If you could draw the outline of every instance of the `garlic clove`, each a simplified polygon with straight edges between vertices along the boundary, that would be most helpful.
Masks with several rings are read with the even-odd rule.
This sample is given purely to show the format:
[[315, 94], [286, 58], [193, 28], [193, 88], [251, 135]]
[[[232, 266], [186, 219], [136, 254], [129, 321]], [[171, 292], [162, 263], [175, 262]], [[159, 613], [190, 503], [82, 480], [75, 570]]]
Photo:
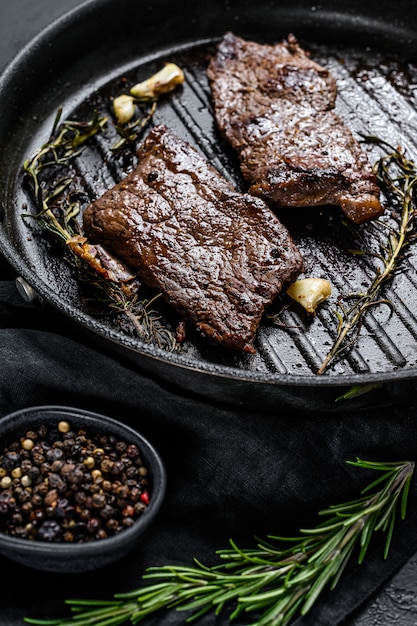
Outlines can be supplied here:
[[170, 92], [177, 86], [183, 83], [185, 79], [184, 74], [180, 67], [173, 63], [166, 63], [164, 67], [159, 71], [144, 81], [137, 84], [130, 89], [130, 93], [137, 98], [155, 98], [162, 94]]
[[289, 286], [286, 292], [291, 298], [303, 306], [308, 313], [315, 314], [317, 307], [331, 295], [332, 291], [330, 282], [328, 280], [321, 278], [304, 278], [296, 281]]
[[116, 118], [120, 124], [124, 124], [128, 122], [133, 118], [135, 114], [136, 108], [135, 102], [133, 97], [129, 95], [124, 94], [117, 97], [113, 100], [113, 108]]

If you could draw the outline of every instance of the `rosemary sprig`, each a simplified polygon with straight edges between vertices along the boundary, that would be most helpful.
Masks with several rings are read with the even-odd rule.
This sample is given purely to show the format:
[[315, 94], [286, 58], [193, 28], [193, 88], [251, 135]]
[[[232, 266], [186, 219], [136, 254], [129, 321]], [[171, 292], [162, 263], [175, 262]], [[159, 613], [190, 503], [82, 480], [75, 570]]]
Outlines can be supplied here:
[[384, 556], [388, 555], [398, 511], [404, 520], [409, 489], [414, 469], [413, 462], [383, 463], [357, 459], [349, 465], [380, 472], [380, 476], [365, 488], [358, 499], [330, 507], [318, 513], [329, 518], [313, 529], [302, 529], [298, 538], [271, 536], [267, 541], [259, 540], [254, 549], [241, 549], [231, 540], [230, 548], [217, 551], [221, 563], [208, 568], [195, 559], [193, 566], [169, 565], [149, 568], [144, 576], [144, 584], [131, 592], [116, 594], [112, 600], [67, 600], [73, 616], [60, 619], [41, 620], [26, 618], [26, 623], [46, 626], [115, 626], [129, 623], [137, 624], [147, 617], [164, 609], [173, 609], [190, 612], [187, 623], [211, 612], [216, 616], [226, 609], [231, 620], [242, 614], [255, 614], [253, 626], [286, 626], [297, 613], [304, 615], [308, 612], [326, 587], [335, 588], [356, 548], [359, 563], [363, 562], [373, 535], [380, 530], [386, 534]]
[[379, 253], [375, 254], [367, 253], [379, 260], [381, 267], [376, 267], [374, 276], [367, 290], [363, 292], [350, 294], [345, 298], [339, 299], [336, 314], [338, 323], [335, 340], [317, 372], [318, 375], [322, 375], [332, 361], [353, 346], [359, 335], [364, 316], [369, 309], [379, 304], [384, 303], [391, 307], [390, 302], [380, 296], [382, 289], [387, 282], [391, 280], [397, 269], [405, 249], [409, 244], [414, 235], [416, 212], [417, 167], [413, 161], [407, 158], [401, 148], [394, 148], [387, 143], [375, 137], [365, 137], [366, 141], [376, 143], [385, 148], [386, 152], [390, 151], [375, 164], [375, 171], [379, 184], [387, 196], [400, 208], [397, 220], [397, 227], [393, 227], [379, 219], [376, 223], [387, 233], [386, 243], [381, 243]]
[[77, 212], [75, 205], [71, 205], [65, 215], [63, 226], [50, 207], [53, 201], [60, 196], [71, 183], [72, 178], [68, 177], [57, 180], [48, 185], [42, 179], [42, 174], [50, 168], [55, 166], [67, 168], [72, 160], [79, 155], [83, 146], [106, 125], [107, 121], [105, 117], [100, 118], [96, 111], [91, 121], [83, 122], [68, 120], [61, 125], [62, 107], [57, 112], [49, 139], [28, 159], [23, 163], [23, 169], [26, 174], [39, 210], [36, 217], [41, 226], [66, 241], [74, 234], [70, 224]]
[[153, 307], [154, 303], [163, 296], [160, 292], [148, 299], [147, 298], [139, 299], [137, 295], [132, 298], [126, 297], [124, 293], [121, 294], [119, 289], [119, 298], [115, 297], [111, 304], [115, 309], [124, 314], [131, 323], [139, 338], [146, 343], [151, 343], [156, 346], [171, 351], [176, 351], [179, 347], [175, 334], [169, 330], [164, 322], [162, 321], [161, 316]]
[[[70, 200], [72, 196], [70, 189], [73, 184], [74, 177], [71, 163], [75, 157], [79, 156], [87, 142], [104, 128], [108, 121], [106, 117], [99, 117], [96, 111], [91, 120], [86, 122], [69, 120], [61, 122], [62, 110], [57, 113], [49, 139], [37, 150], [31, 158], [25, 161], [23, 167], [38, 210], [36, 214], [26, 214], [22, 217], [35, 218], [40, 226], [64, 244], [71, 255], [66, 257], [81, 283], [88, 285], [96, 300], [107, 304], [108, 308], [117, 311], [125, 316], [140, 339], [171, 351], [178, 349], [178, 343], [175, 338], [175, 334], [162, 323], [161, 316], [151, 307], [160, 294], [150, 300], [139, 300], [138, 291], [140, 284], [133, 272], [101, 246], [92, 244], [81, 234], [77, 221], [80, 210], [80, 202]], [[148, 122], [155, 108], [152, 104], [151, 111], [142, 121], [141, 128]], [[62, 169], [66, 174], [63, 178], [58, 177]]]

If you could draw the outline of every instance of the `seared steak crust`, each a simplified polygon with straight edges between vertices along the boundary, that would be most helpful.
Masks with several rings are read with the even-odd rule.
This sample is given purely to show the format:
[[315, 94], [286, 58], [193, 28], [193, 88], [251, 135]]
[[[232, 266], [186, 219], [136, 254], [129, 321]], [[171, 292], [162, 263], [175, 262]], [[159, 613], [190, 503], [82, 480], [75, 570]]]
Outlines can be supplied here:
[[151, 131], [138, 151], [138, 166], [125, 179], [87, 207], [84, 216], [85, 233], [93, 241], [107, 246], [128, 265], [135, 269], [145, 283], [161, 292], [170, 305], [193, 322], [205, 335], [226, 346], [245, 351], [253, 351], [253, 338], [265, 308], [288, 282], [295, 280], [302, 267], [301, 256], [284, 227], [261, 199], [239, 193], [190, 145], [161, 125]]
[[264, 45], [242, 39], [228, 32], [218, 45], [216, 55], [209, 61], [208, 72], [217, 123], [227, 140], [238, 151], [243, 175], [251, 185], [249, 193], [259, 196], [278, 207], [311, 206], [330, 204], [339, 205], [350, 219], [358, 224], [377, 217], [383, 212], [379, 199], [379, 189], [366, 155], [351, 133], [334, 111], [337, 90], [335, 80], [328, 70], [311, 60], [292, 35], [277, 45]]

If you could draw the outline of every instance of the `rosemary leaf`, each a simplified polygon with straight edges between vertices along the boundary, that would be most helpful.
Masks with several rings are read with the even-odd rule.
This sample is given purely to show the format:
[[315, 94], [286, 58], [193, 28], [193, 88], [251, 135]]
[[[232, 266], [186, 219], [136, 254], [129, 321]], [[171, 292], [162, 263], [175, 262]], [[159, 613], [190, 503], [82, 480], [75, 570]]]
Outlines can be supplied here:
[[334, 400], [337, 402], [345, 400], [350, 400], [355, 398], [366, 394], [376, 389], [380, 389], [382, 387], [382, 383], [372, 383], [365, 385], [356, 385], [352, 386], [349, 390]]
[[193, 566], [169, 565], [149, 568], [139, 588], [123, 594], [115, 594], [113, 600], [70, 600], [66, 602], [77, 612], [71, 616], [53, 620], [40, 620], [25, 618], [26, 623], [44, 626], [112, 626], [120, 624], [139, 624], [149, 615], [166, 610], [188, 611], [186, 622], [194, 622], [210, 612], [216, 616], [228, 610], [230, 621], [242, 614], [253, 614], [252, 626], [287, 626], [297, 613], [305, 615], [317, 601], [325, 588], [333, 588], [340, 582], [343, 572], [357, 548], [359, 564], [363, 561], [372, 537], [379, 527], [386, 535], [383, 557], [387, 557], [394, 533], [398, 507], [403, 519], [410, 484], [414, 470], [414, 462], [382, 463], [357, 459], [349, 462], [351, 466], [381, 472], [384, 480], [374, 480], [371, 484], [380, 488], [372, 491], [368, 485], [357, 499], [329, 507], [320, 513], [330, 516], [330, 520], [313, 529], [301, 530], [299, 537], [285, 538], [270, 537], [264, 541], [258, 539], [256, 548], [240, 549], [232, 539], [229, 549], [216, 551], [222, 562], [209, 568], [195, 560]]

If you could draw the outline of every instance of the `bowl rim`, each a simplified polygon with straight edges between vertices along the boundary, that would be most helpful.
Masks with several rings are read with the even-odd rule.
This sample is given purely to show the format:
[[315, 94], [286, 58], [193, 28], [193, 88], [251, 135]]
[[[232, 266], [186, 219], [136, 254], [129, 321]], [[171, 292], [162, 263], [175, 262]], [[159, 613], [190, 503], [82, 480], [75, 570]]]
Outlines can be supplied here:
[[97, 420], [122, 434], [124, 438], [129, 440], [133, 438], [133, 442], [138, 444], [140, 451], [143, 456], [150, 474], [152, 483], [152, 496], [149, 504], [143, 514], [129, 527], [124, 529], [115, 535], [105, 538], [88, 542], [67, 543], [61, 542], [44, 542], [19, 538], [0, 531], [0, 554], [3, 546], [9, 549], [15, 548], [20, 551], [27, 551], [31, 553], [56, 558], [73, 555], [88, 557], [95, 554], [98, 550], [103, 552], [114, 551], [140, 536], [151, 523], [162, 505], [166, 490], [166, 469], [159, 453], [146, 437], [132, 427], [109, 416], [80, 408], [61, 405], [38, 405], [19, 409], [0, 417], [0, 436], [16, 431], [12, 424], [19, 418], [23, 422], [25, 418], [34, 417], [33, 423], [41, 423], [42, 419], [52, 419], [52, 413], [58, 414], [61, 419], [72, 417], [87, 420], [87, 423], [96, 424]]

